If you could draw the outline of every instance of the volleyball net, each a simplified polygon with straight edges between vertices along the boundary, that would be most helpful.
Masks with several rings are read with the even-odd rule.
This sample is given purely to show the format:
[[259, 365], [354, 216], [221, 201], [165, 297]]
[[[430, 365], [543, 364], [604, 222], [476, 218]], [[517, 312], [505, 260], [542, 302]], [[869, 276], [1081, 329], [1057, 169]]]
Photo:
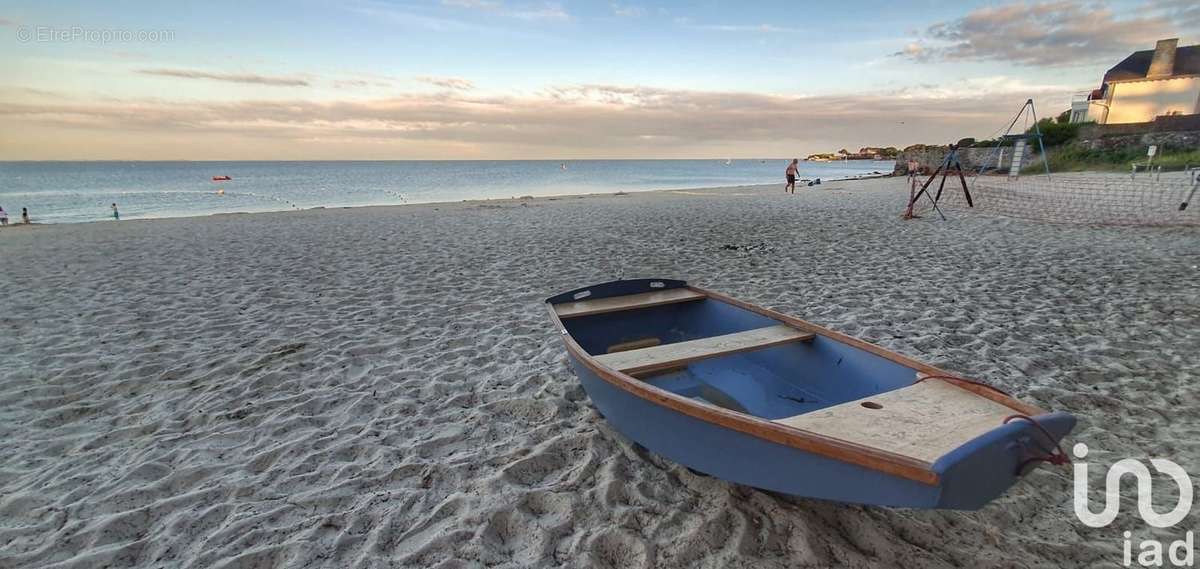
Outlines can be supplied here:
[[[974, 212], [1041, 221], [1081, 224], [1138, 225], [1200, 225], [1200, 167], [1181, 172], [1122, 174], [1087, 173], [1074, 174], [1030, 175], [1015, 177], [996, 175], [968, 176], [966, 180], [974, 206], [970, 207], [959, 182], [947, 183], [936, 203], [938, 209], [948, 216], [959, 213]], [[913, 213], [919, 216], [938, 215], [933, 206], [933, 198], [922, 197], [913, 206]], [[925, 179], [917, 177], [915, 188], [919, 189]], [[930, 195], [937, 196], [931, 187]]]

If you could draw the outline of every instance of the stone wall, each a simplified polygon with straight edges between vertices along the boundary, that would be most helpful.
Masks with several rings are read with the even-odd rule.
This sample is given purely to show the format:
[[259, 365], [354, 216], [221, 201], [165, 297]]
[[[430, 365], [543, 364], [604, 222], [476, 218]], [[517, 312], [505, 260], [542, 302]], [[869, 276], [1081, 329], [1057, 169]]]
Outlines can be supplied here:
[[[1158, 145], [1162, 149], [1182, 150], [1200, 148], [1200, 115], [1178, 115], [1174, 116], [1160, 116], [1153, 122], [1104, 125], [1087, 124], [1080, 127], [1074, 144], [1087, 149], [1116, 149], [1134, 147], [1144, 150], [1150, 145]], [[921, 173], [930, 173], [942, 163], [948, 150], [948, 146], [915, 145], [904, 149], [898, 155], [893, 175], [907, 175], [907, 161], [914, 160], [921, 164]], [[987, 170], [996, 170], [994, 149], [990, 147], [969, 147], [960, 149], [959, 154], [960, 161], [965, 169], [978, 170], [980, 162], [990, 160]], [[1023, 157], [1021, 168], [1041, 159], [1035, 148], [1028, 148]], [[1005, 148], [1005, 156], [998, 170], [1007, 171], [1011, 163], [1012, 148]]]
[[[899, 154], [893, 171], [893, 175], [904, 175], [908, 174], [907, 161], [912, 160], [920, 163], [920, 173], [929, 173], [941, 165], [948, 151], [948, 146], [915, 145], [904, 149]], [[968, 147], [959, 149], [958, 156], [960, 162], [965, 170], [978, 170], [982, 162], [989, 161], [986, 170], [995, 170], [998, 156], [998, 151], [992, 147]], [[1003, 155], [999, 169], [1006, 172], [1011, 165], [1012, 147], [1005, 147], [1003, 151]], [[1021, 167], [1027, 166], [1037, 155], [1031, 149], [1027, 149], [1023, 157]]]
[[1137, 123], [1103, 124], [1087, 124], [1081, 125], [1078, 135], [1080, 139], [1094, 139], [1110, 135], [1121, 135], [1189, 131], [1200, 131], [1200, 114], [1193, 114], [1189, 115], [1181, 115], [1159, 116], [1154, 121]]
[[1128, 134], [1107, 134], [1096, 136], [1092, 133], [1087, 133], [1093, 136], [1084, 137], [1082, 132], [1076, 144], [1091, 149], [1112, 149], [1130, 147], [1139, 147], [1144, 149], [1150, 145], [1157, 145], [1164, 148], [1179, 149], [1200, 148], [1200, 129], [1190, 131], [1156, 132], [1148, 132]]
[[1159, 116], [1152, 122], [1116, 124], [1087, 124], [1080, 127], [1077, 138], [1077, 144], [1090, 149], [1112, 149], [1130, 147], [1145, 147], [1153, 145], [1176, 149], [1200, 148], [1200, 114], [1187, 115]]

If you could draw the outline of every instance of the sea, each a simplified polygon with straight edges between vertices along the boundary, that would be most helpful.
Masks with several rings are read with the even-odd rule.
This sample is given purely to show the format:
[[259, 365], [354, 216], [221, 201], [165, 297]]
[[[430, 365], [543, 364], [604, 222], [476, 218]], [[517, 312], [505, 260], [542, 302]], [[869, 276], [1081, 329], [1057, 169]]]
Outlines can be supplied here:
[[[375, 161], [176, 161], [0, 162], [0, 203], [14, 223], [20, 216], [21, 208], [27, 208], [34, 223], [65, 223], [110, 220], [112, 203], [117, 203], [121, 219], [157, 218], [208, 215], [221, 213], [280, 211], [298, 209], [427, 203], [539, 196], [626, 192], [782, 183], [788, 159], [773, 159], [695, 160]], [[893, 171], [892, 161], [837, 161], [833, 162], [800, 162], [800, 178], [830, 180], [860, 177]], [[230, 180], [212, 180], [227, 175]]]

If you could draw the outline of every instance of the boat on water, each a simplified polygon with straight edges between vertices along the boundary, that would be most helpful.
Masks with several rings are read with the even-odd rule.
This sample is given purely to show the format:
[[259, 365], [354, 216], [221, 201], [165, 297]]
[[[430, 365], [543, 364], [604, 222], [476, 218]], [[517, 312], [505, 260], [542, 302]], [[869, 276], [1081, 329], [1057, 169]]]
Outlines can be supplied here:
[[704, 474], [740, 484], [793, 495], [853, 503], [911, 508], [978, 509], [997, 497], [1044, 461], [1060, 465], [1068, 461], [1058, 443], [1074, 428], [1076, 418], [1065, 412], [1046, 412], [991, 387], [811, 323], [674, 279], [618, 280], [569, 291], [546, 299], [553, 321], [561, 333], [572, 366], [595, 407], [616, 430], [651, 451]]
[[214, 176], [212, 177], [212, 181], [231, 181], [232, 179], [231, 177], [226, 175], [221, 175], [223, 176]]

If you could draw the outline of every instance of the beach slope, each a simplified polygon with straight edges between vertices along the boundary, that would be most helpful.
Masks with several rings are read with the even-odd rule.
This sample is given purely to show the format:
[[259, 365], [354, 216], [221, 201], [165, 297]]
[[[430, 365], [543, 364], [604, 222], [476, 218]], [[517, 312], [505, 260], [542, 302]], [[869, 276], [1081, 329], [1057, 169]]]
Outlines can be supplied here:
[[[1070, 469], [1045, 467], [979, 512], [929, 512], [867, 508], [783, 497], [701, 476], [642, 451], [608, 427], [578, 385], [541, 301], [550, 294], [620, 277], [678, 278], [821, 324], [1000, 387], [1044, 408], [1070, 411], [1081, 419], [1072, 441], [1086, 441], [1098, 465], [1124, 458], [1164, 457], [1200, 474], [1200, 297], [1199, 238], [1194, 229], [1060, 226], [955, 211], [949, 221], [899, 219], [908, 193], [902, 180], [886, 178], [799, 188], [793, 197], [777, 186], [62, 225], [0, 231], [0, 567], [525, 567], [529, 566], [700, 567], [892, 566], [931, 567], [1089, 566], [1121, 563], [1121, 531], [1177, 540], [1176, 530], [1152, 530], [1129, 512], [1108, 528], [1087, 529], [1072, 514]], [[1159, 484], [1162, 511], [1175, 502], [1170, 484]]]

